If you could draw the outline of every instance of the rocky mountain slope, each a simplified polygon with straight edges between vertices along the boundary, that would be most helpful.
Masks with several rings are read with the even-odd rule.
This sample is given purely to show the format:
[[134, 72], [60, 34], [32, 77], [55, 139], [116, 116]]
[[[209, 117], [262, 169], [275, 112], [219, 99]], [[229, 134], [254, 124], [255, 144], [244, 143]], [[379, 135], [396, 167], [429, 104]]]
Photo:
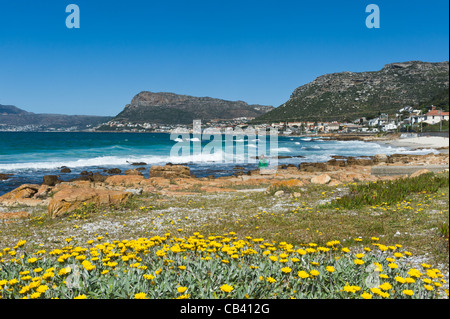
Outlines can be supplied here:
[[81, 130], [95, 126], [105, 122], [111, 119], [111, 117], [105, 116], [75, 115], [51, 114], [38, 114], [26, 111], [15, 106], [7, 105], [0, 105], [0, 130], [14, 130], [37, 131], [41, 131], [59, 129], [66, 129], [71, 128], [77, 130]]
[[230, 119], [242, 117], [257, 117], [273, 109], [273, 106], [254, 105], [250, 105], [242, 101], [229, 101], [215, 98], [205, 97], [197, 97], [164, 92], [156, 93], [144, 91], [133, 97], [131, 103], [125, 106], [124, 110], [117, 115], [113, 120], [129, 123], [144, 123], [167, 124], [192, 124], [193, 119], [200, 119], [203, 121], [214, 119]]
[[297, 88], [292, 94], [288, 101], [271, 111], [257, 118], [255, 122], [263, 122], [297, 120], [323, 121], [353, 119], [364, 116], [368, 117], [375, 116], [381, 112], [392, 113], [405, 106], [420, 106], [430, 101], [446, 99], [448, 105], [449, 73], [449, 62], [432, 63], [417, 61], [387, 64], [380, 71], [366, 72], [347, 72], [328, 74], [318, 77], [313, 81]]

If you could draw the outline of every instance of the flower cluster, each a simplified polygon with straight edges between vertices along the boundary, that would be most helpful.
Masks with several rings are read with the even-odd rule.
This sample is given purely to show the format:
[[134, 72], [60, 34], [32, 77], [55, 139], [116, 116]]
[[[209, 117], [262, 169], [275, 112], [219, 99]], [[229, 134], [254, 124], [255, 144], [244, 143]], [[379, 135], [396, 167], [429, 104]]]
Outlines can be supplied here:
[[364, 247], [364, 253], [353, 253], [337, 240], [331, 241], [322, 246], [315, 243], [309, 243], [295, 247], [289, 243], [268, 241], [261, 238], [246, 237], [239, 240], [234, 232], [221, 235], [212, 234], [205, 236], [197, 232], [188, 237], [175, 237], [170, 234], [145, 238], [106, 241], [100, 236], [83, 244], [72, 240], [66, 240], [66, 246], [49, 251], [39, 250], [31, 254], [25, 252], [26, 241], [20, 241], [13, 248], [5, 248], [0, 251], [0, 297], [32, 299], [43, 298], [134, 298], [138, 299], [157, 298], [359, 298], [367, 299], [386, 298], [434, 298], [448, 295], [448, 291], [442, 291], [443, 277], [440, 271], [427, 264], [422, 264], [420, 269], [408, 267], [408, 259], [413, 254], [403, 250], [401, 245], [384, 245], [378, 243], [379, 238], [372, 238], [372, 247]]

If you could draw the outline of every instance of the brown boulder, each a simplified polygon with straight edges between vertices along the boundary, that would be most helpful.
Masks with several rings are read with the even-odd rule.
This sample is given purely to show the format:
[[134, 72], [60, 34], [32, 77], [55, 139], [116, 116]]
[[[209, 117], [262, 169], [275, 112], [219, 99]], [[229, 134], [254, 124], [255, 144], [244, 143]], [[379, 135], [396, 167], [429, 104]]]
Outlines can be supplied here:
[[43, 184], [46, 185], [50, 186], [54, 186], [59, 183], [61, 182], [58, 177], [60, 176], [54, 175], [45, 175], [43, 178]]
[[138, 185], [144, 180], [144, 176], [142, 175], [114, 175], [106, 178], [105, 183], [110, 185], [119, 186], [133, 186]]
[[44, 198], [48, 196], [52, 189], [52, 187], [44, 184], [42, 184], [39, 188], [37, 192], [34, 194], [33, 198], [37, 199], [40, 198]]
[[142, 172], [140, 170], [136, 169], [130, 169], [125, 171], [125, 175], [141, 175], [143, 176]]
[[385, 154], [376, 154], [374, 158], [375, 162], [382, 163], [387, 163], [389, 161], [389, 157]]
[[144, 166], [148, 164], [144, 162], [133, 162], [135, 163], [131, 163], [131, 165], [136, 166]]
[[28, 198], [33, 198], [34, 194], [38, 192], [40, 185], [36, 184], [24, 184], [10, 192], [0, 196], [0, 202], [6, 200], [12, 200]]
[[116, 206], [126, 202], [131, 193], [127, 192], [99, 189], [84, 187], [78, 187], [68, 186], [55, 193], [49, 203], [48, 209], [49, 215], [53, 218], [58, 217], [82, 207], [86, 203], [92, 203], [98, 206]]
[[39, 205], [44, 204], [44, 201], [39, 199], [33, 199], [34, 195], [39, 191], [40, 185], [34, 184], [25, 184], [20, 186], [14, 190], [1, 196], [0, 197], [0, 203], [5, 206], [23, 205], [28, 206], [35, 206]]
[[347, 160], [344, 159], [340, 159], [334, 158], [328, 161], [327, 160], [327, 164], [332, 166], [343, 167], [347, 166]]
[[304, 162], [299, 165], [299, 170], [305, 172], [321, 172], [328, 171], [328, 165], [325, 163], [320, 163], [322, 162], [317, 163], [311, 162]]
[[0, 172], [0, 181], [6, 180], [10, 178], [13, 174], [1, 174]]
[[347, 165], [356, 165], [365, 166], [374, 165], [375, 163], [375, 159], [372, 157], [348, 157], [347, 160]]
[[189, 167], [181, 165], [169, 165], [161, 166], [155, 165], [150, 168], [149, 176], [150, 178], [154, 177], [173, 178], [190, 178], [191, 176], [190, 170]]
[[122, 171], [118, 168], [113, 168], [111, 169], [104, 169], [103, 171], [107, 173], [108, 174], [116, 175], [121, 174]]
[[330, 182], [331, 181], [331, 177], [330, 176], [326, 174], [321, 174], [323, 175], [316, 176], [312, 178], [311, 179], [311, 183], [318, 184], [326, 184]]

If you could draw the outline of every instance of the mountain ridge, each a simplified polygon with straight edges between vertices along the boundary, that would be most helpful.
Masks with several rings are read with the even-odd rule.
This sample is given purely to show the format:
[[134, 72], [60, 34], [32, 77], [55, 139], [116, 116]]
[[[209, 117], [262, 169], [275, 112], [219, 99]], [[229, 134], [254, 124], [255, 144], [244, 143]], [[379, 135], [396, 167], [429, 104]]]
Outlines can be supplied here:
[[83, 130], [103, 123], [111, 119], [111, 116], [74, 115], [43, 113], [35, 113], [26, 111], [13, 105], [4, 105], [0, 104], [0, 129], [13, 130], [35, 130], [40, 131], [71, 128], [77, 130]]
[[431, 100], [449, 88], [449, 61], [436, 62], [408, 61], [387, 64], [379, 71], [352, 72], [348, 71], [321, 75], [312, 81], [296, 88], [292, 93], [288, 101], [271, 111], [257, 118], [253, 122], [300, 120], [344, 120], [348, 118], [367, 117], [374, 116], [381, 112], [391, 113], [405, 106], [418, 106]]
[[209, 97], [197, 97], [189, 95], [183, 95], [170, 92], [159, 92], [141, 91], [132, 98], [131, 103], [126, 105], [124, 108], [113, 120], [131, 123], [146, 123], [144, 122], [159, 124], [192, 124], [193, 119], [208, 120], [219, 119], [223, 120], [244, 117], [256, 117], [274, 108], [272, 106], [253, 104], [249, 104], [243, 101], [232, 101]]

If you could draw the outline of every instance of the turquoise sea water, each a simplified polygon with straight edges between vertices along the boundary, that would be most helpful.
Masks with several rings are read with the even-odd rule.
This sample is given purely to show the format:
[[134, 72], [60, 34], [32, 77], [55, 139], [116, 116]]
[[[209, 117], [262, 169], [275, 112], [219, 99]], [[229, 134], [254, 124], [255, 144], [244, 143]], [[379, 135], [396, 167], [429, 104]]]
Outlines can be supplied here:
[[[231, 175], [236, 172], [235, 166], [241, 166], [248, 170], [257, 168], [257, 162], [253, 155], [263, 154], [270, 146], [270, 140], [267, 135], [265, 148], [261, 137], [235, 138], [231, 149], [226, 147], [225, 142], [216, 145], [223, 145], [222, 149], [217, 148], [213, 154], [205, 152], [201, 154], [184, 156], [170, 156], [171, 149], [181, 141], [182, 135], [176, 140], [170, 140], [170, 134], [158, 133], [100, 133], [78, 132], [0, 132], [0, 173], [13, 174], [12, 178], [0, 182], [0, 195], [24, 183], [42, 183], [42, 176], [54, 174], [60, 175], [60, 179], [67, 180], [77, 177], [82, 170], [104, 173], [104, 169], [119, 168], [123, 171], [137, 167], [130, 164], [134, 162], [146, 162], [144, 174], [148, 176], [149, 167], [156, 164], [177, 163], [188, 165], [197, 177], [212, 175], [219, 176]], [[359, 141], [339, 141], [308, 137], [278, 136], [278, 142], [275, 148], [279, 156], [290, 156], [290, 158], [279, 159], [277, 164], [285, 164], [292, 163], [297, 165], [302, 162], [321, 162], [329, 160], [333, 155], [352, 156], [368, 156], [381, 153], [388, 154], [413, 152], [403, 148], [395, 148], [390, 146]], [[229, 163], [224, 162], [224, 154], [230, 155], [231, 151], [235, 162]], [[189, 145], [194, 145], [197, 140], [191, 136], [183, 141]], [[59, 172], [63, 166], [69, 167], [73, 172], [64, 174]], [[201, 142], [201, 147], [204, 151], [210, 140]], [[245, 151], [236, 155], [236, 149]], [[246, 156], [250, 152], [251, 156]]]

